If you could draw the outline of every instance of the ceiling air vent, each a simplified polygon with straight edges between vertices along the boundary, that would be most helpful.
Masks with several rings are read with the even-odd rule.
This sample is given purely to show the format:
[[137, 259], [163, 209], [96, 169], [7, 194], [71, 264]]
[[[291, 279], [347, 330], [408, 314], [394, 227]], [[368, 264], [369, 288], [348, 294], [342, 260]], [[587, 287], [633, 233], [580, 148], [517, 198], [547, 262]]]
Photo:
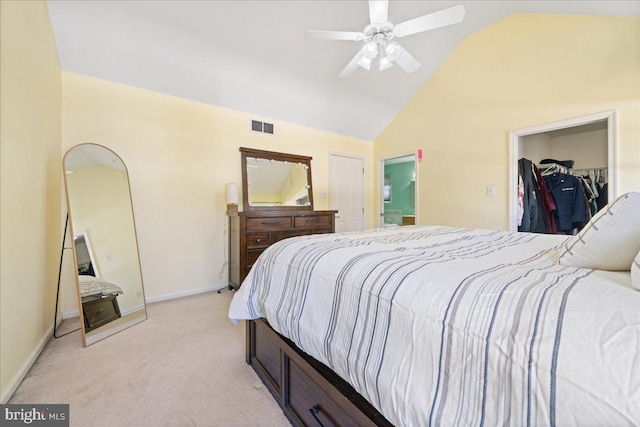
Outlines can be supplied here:
[[265, 133], [270, 134], [274, 134], [274, 126], [273, 124], [254, 120], [252, 120], [251, 126], [251, 130], [257, 132]]

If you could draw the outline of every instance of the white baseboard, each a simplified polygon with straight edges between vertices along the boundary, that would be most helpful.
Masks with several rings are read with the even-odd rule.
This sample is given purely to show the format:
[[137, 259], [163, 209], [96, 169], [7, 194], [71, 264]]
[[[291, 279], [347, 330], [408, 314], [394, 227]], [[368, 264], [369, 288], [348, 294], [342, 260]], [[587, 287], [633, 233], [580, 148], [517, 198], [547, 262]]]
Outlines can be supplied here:
[[[152, 297], [146, 298], [146, 302], [147, 304], [180, 298], [223, 289], [227, 288], [227, 285], [219, 285], [210, 287], [200, 288], [192, 290], [168, 294]], [[62, 321], [70, 318], [74, 318], [79, 316], [79, 309], [74, 311], [68, 311], [62, 313]], [[121, 312], [123, 316], [142, 308], [144, 307], [140, 306]]]
[[152, 297], [146, 298], [146, 303], [150, 304], [153, 303], [185, 297], [199, 294], [209, 292], [215, 291], [226, 288], [227, 285], [216, 285], [218, 286], [213, 286], [186, 291], [173, 293]]
[[[79, 317], [79, 312], [80, 311], [77, 310], [73, 311], [64, 312], [63, 311], [61, 320], [66, 320], [71, 318], [75, 318]], [[143, 305], [141, 305], [125, 311], [120, 312], [123, 316], [135, 311], [139, 310], [143, 308]]]
[[0, 403], [5, 405], [17, 389], [31, 368], [46, 345], [53, 334], [53, 325], [47, 329], [44, 335], [43, 335], [34, 349], [24, 362], [17, 372], [0, 395]]
[[76, 311], [72, 311], [62, 312], [62, 320], [64, 320], [72, 318], [79, 317], [79, 310], [74, 310]]
[[121, 311], [121, 315], [124, 316], [125, 316], [134, 312], [144, 309], [144, 305], [140, 305], [127, 310]]

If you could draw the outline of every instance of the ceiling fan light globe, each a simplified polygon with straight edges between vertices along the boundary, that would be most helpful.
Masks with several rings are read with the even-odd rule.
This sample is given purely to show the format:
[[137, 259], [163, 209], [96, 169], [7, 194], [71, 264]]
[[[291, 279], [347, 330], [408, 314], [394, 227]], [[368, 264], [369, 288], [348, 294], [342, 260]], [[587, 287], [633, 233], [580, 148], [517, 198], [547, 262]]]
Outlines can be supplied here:
[[396, 42], [389, 42], [385, 48], [385, 52], [387, 56], [387, 57], [390, 61], [394, 61], [397, 59], [401, 52], [401, 50], [399, 46]]
[[379, 70], [381, 71], [389, 68], [393, 66], [393, 63], [386, 57], [384, 57], [380, 59], [379, 64]]
[[370, 70], [371, 63], [371, 59], [364, 56], [362, 56], [357, 62], [358, 65], [367, 70]]
[[372, 59], [376, 57], [378, 48], [377, 49], [377, 44], [374, 42], [369, 42], [364, 45], [362, 49], [362, 55], [368, 59]]

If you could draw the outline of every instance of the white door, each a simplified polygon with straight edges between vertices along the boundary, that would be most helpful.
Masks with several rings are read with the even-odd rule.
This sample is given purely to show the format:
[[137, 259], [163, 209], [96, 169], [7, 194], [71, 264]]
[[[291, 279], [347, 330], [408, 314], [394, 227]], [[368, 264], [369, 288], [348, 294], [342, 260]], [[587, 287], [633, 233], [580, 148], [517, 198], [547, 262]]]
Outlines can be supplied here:
[[331, 183], [330, 192], [330, 205], [332, 210], [338, 210], [335, 221], [335, 232], [356, 231], [364, 230], [364, 159], [331, 153], [330, 158]]

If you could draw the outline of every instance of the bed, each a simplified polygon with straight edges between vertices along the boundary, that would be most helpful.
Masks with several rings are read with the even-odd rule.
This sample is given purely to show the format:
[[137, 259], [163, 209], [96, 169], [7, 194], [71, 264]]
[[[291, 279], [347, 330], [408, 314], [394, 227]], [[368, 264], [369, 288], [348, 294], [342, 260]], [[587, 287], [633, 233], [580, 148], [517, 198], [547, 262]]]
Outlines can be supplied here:
[[[640, 292], [632, 288], [630, 271], [609, 271], [564, 265], [559, 261], [580, 249], [570, 245], [576, 237], [431, 226], [412, 226], [353, 233], [307, 236], [283, 240], [264, 251], [232, 300], [228, 316], [233, 320], [248, 320], [247, 361], [261, 351], [261, 376], [295, 425], [364, 425], [352, 417], [342, 423], [329, 413], [319, 417], [335, 403], [350, 416], [349, 405], [374, 408], [365, 416], [371, 425], [388, 423], [395, 426], [458, 425], [612, 425], [636, 425], [640, 417]], [[327, 387], [338, 384], [323, 404], [307, 404], [314, 399], [292, 395], [292, 387], [304, 394], [309, 387]], [[592, 233], [608, 229], [597, 225], [580, 233]], [[639, 220], [638, 209], [630, 217]], [[638, 234], [631, 234], [631, 247]], [[301, 399], [297, 409], [290, 406]]]
[[112, 283], [104, 281], [90, 275], [79, 275], [79, 283], [80, 295], [82, 298], [93, 297], [97, 297], [109, 295], [119, 295], [123, 294], [122, 288]]
[[79, 290], [82, 304], [85, 332], [88, 332], [113, 321], [121, 317], [121, 313], [118, 302], [117, 296], [123, 294], [122, 288], [112, 283], [101, 280], [91, 275], [78, 275]]

